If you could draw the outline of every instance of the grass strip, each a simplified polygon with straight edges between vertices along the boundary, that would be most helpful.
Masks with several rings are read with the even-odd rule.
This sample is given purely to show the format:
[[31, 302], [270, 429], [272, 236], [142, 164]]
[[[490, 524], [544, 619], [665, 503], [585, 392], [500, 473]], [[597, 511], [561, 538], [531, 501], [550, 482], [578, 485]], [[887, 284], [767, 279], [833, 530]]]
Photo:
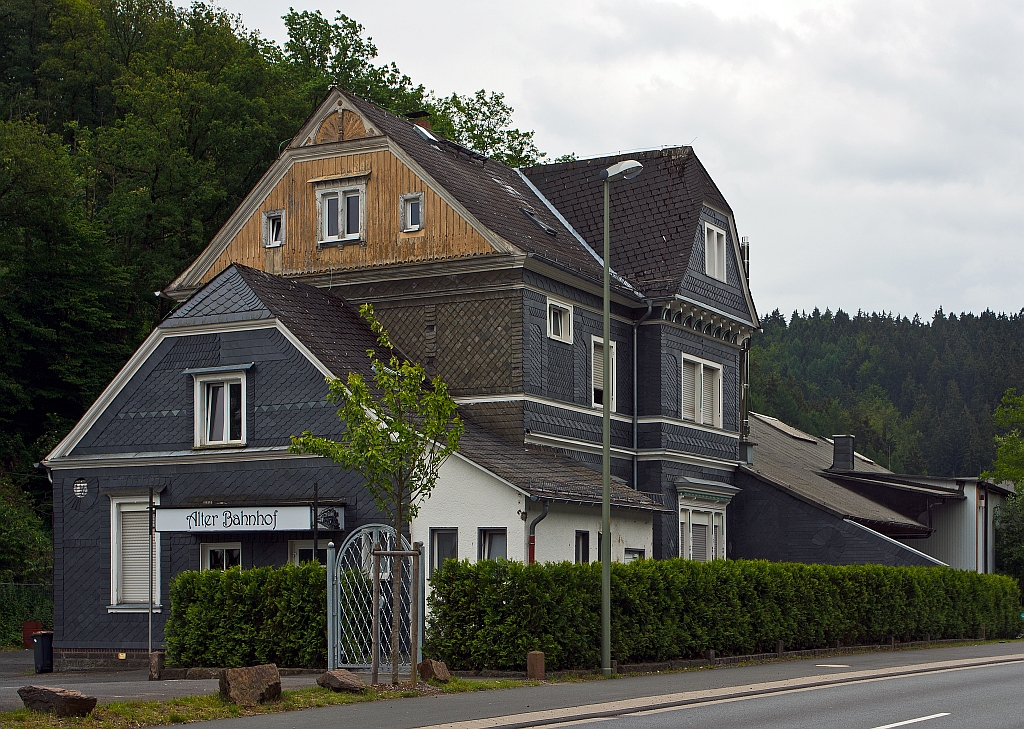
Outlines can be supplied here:
[[540, 685], [538, 681], [510, 679], [488, 680], [470, 680], [454, 678], [447, 684], [419, 684], [414, 688], [408, 685], [368, 687], [362, 694], [338, 693], [316, 686], [282, 692], [281, 700], [252, 707], [242, 707], [224, 701], [216, 694], [144, 702], [130, 701], [99, 705], [89, 716], [82, 718], [59, 718], [49, 713], [33, 712], [26, 709], [0, 713], [0, 727], [26, 729], [133, 729], [139, 727], [159, 726], [300, 710], [311, 708], [442, 694], [449, 694]]

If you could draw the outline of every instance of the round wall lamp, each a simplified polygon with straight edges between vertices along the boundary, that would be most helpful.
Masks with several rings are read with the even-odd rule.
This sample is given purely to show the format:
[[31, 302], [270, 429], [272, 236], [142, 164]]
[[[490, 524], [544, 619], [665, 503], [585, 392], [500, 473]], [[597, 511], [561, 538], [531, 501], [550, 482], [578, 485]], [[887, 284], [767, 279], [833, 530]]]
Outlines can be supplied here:
[[84, 498], [88, 492], [88, 481], [83, 478], [78, 478], [73, 485], [73, 491], [75, 496], [80, 499]]

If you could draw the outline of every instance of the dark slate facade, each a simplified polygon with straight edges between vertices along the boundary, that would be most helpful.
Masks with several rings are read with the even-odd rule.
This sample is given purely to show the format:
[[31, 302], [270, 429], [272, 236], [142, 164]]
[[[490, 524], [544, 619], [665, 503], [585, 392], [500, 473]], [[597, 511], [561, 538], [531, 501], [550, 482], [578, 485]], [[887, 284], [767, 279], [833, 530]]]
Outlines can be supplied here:
[[[229, 269], [162, 323], [153, 337], [159, 340], [111, 399], [97, 403], [98, 411], [70, 449], [48, 460], [53, 482], [55, 547], [55, 657], [59, 669], [101, 665], [126, 666], [141, 662], [148, 645], [148, 624], [145, 605], [112, 605], [112, 499], [148, 500], [151, 488], [160, 508], [311, 506], [316, 483], [321, 503], [344, 510], [344, 532], [320, 531], [323, 545], [360, 525], [383, 521], [361, 477], [323, 459], [288, 454], [289, 437], [308, 429], [329, 437], [339, 435], [340, 425], [333, 406], [325, 400], [324, 374], [284, 334], [285, 310], [271, 312], [238, 270]], [[154, 615], [154, 643], [162, 645], [171, 578], [182, 571], [200, 569], [201, 544], [240, 543], [243, 567], [282, 565], [289, 559], [289, 541], [312, 539], [312, 530], [272, 532], [163, 532], [159, 538], [160, 612]], [[245, 372], [247, 438], [243, 447], [195, 448], [194, 385], [191, 369], [237, 368]], [[87, 495], [80, 499], [74, 492], [75, 481], [87, 483]], [[348, 346], [364, 350], [369, 342], [356, 339]], [[325, 361], [333, 354], [328, 346], [318, 350]], [[269, 287], [262, 296], [274, 298]]]

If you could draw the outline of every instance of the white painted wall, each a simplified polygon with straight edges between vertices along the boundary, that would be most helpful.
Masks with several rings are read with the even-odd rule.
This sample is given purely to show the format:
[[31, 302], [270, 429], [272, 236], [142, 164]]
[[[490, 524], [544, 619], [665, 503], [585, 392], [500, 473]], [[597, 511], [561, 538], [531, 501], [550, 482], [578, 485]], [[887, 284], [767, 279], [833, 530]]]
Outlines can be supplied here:
[[[963, 491], [967, 499], [957, 501], [949, 500], [932, 509], [933, 534], [926, 539], [904, 539], [899, 541], [941, 561], [954, 568], [983, 572], [985, 565], [984, 551], [985, 531], [985, 517], [984, 501], [979, 499], [976, 486], [968, 483]], [[994, 572], [994, 511], [1004, 500], [1001, 495], [989, 491], [988, 518], [988, 572]]]
[[524, 544], [525, 525], [521, 517], [525, 496], [504, 482], [458, 455], [453, 455], [442, 464], [437, 485], [429, 498], [421, 504], [417, 518], [411, 524], [412, 542], [422, 541], [426, 548], [426, 563], [431, 564], [430, 528], [458, 528], [458, 558], [475, 562], [478, 554], [478, 533], [480, 528], [506, 528], [508, 537], [508, 559], [524, 561], [526, 555]]
[[[426, 548], [426, 565], [431, 563], [431, 528], [458, 528], [458, 558], [476, 562], [479, 552], [479, 530], [485, 528], [505, 528], [507, 532], [507, 559], [526, 562], [528, 553], [528, 523], [542, 512], [541, 501], [532, 501], [518, 490], [462, 457], [455, 454], [441, 466], [437, 487], [421, 505], [418, 516], [411, 525], [412, 542], [422, 541]], [[578, 529], [590, 531], [590, 561], [598, 561], [597, 545], [601, 511], [600, 506], [582, 506], [551, 504], [547, 517], [536, 527], [536, 561], [573, 561], [575, 556], [575, 534]], [[642, 549], [647, 558], [653, 554], [653, 525], [651, 512], [613, 508], [612, 513], [612, 561], [623, 561], [626, 549]]]
[[[590, 531], [590, 562], [599, 561], [600, 556], [597, 550], [598, 534], [601, 530], [601, 510], [599, 506], [580, 506], [560, 504], [551, 504], [547, 517], [536, 526], [536, 562], [561, 561], [575, 561], [575, 531]], [[613, 509], [611, 527], [612, 561], [623, 562], [626, 548], [644, 550], [644, 555], [649, 559], [653, 553], [653, 525], [651, 513], [645, 511]], [[542, 512], [543, 506], [538, 502], [529, 502], [527, 512], [527, 524]]]

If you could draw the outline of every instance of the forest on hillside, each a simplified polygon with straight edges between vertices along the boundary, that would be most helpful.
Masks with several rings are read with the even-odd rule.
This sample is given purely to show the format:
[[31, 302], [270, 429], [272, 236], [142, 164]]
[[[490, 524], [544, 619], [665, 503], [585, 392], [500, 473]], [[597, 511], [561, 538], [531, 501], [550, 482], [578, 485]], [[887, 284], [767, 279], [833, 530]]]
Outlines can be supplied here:
[[810, 314], [794, 312], [789, 321], [777, 310], [762, 320], [763, 331], [754, 336], [751, 353], [751, 409], [779, 418], [807, 432], [826, 437], [840, 433], [856, 434], [858, 451], [896, 472], [947, 476], [975, 476], [992, 467], [996, 451], [994, 436], [1006, 431], [997, 427], [994, 414], [1007, 388], [1024, 389], [1024, 311], [1011, 315], [993, 313], [948, 315], [940, 309], [928, 320], [873, 313], [822, 312], [815, 308]]
[[[179, 8], [166, 0], [5, 0], [0, 5], [0, 524], [26, 526], [18, 535], [0, 530], [0, 579], [44, 579], [51, 491], [46, 476], [33, 467], [73, 425], [170, 307], [155, 295], [195, 258], [334, 83], [398, 114], [429, 111], [434, 131], [515, 167], [542, 159], [531, 132], [514, 128], [511, 109], [500, 92], [437, 95], [378, 57], [373, 41], [357, 21], [340, 13], [332, 20], [316, 12], [290, 10], [284, 18], [289, 40], [282, 47], [246, 29], [239, 18], [202, 2]], [[816, 310], [787, 319], [777, 311], [767, 318], [752, 350], [752, 406], [818, 435], [853, 432], [862, 452], [896, 471], [975, 475], [990, 466], [995, 452], [993, 413], [1007, 387], [1021, 387], [1022, 314], [936, 315], [930, 320]]]
[[316, 12], [290, 10], [284, 17], [289, 39], [282, 47], [246, 29], [239, 18], [200, 1], [183, 8], [165, 0], [5, 0], [0, 6], [0, 482], [0, 492], [26, 490], [47, 519], [49, 487], [45, 476], [32, 466], [68, 431], [169, 308], [169, 303], [154, 296], [194, 259], [335, 83], [398, 114], [428, 111], [435, 131], [512, 166], [531, 164], [544, 156], [533, 143], [533, 134], [512, 127], [512, 110], [500, 92], [436, 95], [391, 64], [379, 62], [373, 41], [357, 21], [340, 13], [332, 20]]

